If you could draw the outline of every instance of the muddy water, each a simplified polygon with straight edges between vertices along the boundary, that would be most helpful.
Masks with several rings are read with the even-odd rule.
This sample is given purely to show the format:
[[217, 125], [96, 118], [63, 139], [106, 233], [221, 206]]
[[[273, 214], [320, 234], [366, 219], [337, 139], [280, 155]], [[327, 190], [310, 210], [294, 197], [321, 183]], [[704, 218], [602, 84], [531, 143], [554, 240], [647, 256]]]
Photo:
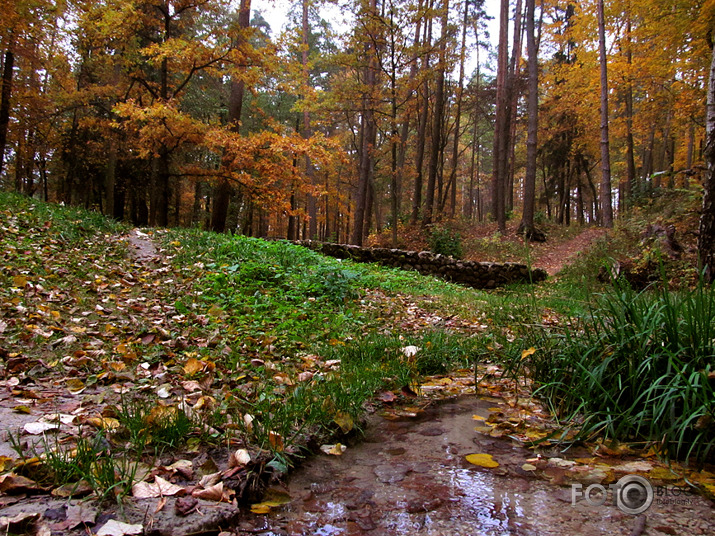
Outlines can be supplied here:
[[[631, 534], [637, 523], [636, 518], [610, 505], [595, 507], [581, 502], [572, 506], [570, 489], [534, 479], [520, 468], [534, 453], [508, 441], [494, 439], [474, 431], [473, 414], [487, 416], [492, 403], [469, 397], [432, 407], [415, 418], [403, 420], [388, 420], [378, 415], [372, 417], [363, 442], [351, 447], [341, 456], [321, 455], [310, 460], [292, 476], [288, 486], [292, 501], [265, 517], [254, 517], [237, 528], [246, 532], [270, 535], [386, 535], [462, 536], [519, 534], [528, 535], [562, 535]], [[715, 534], [715, 523], [711, 502], [690, 494], [686, 505], [653, 505], [646, 513], [645, 534]], [[489, 453], [501, 464], [497, 469], [485, 469], [470, 465], [463, 456], [477, 452]]]

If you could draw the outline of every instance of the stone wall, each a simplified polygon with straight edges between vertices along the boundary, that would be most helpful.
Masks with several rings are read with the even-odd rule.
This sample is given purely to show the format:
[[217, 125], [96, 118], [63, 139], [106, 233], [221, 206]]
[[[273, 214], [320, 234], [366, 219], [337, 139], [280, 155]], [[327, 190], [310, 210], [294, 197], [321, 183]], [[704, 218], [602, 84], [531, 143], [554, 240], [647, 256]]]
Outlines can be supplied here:
[[536, 282], [545, 280], [548, 274], [540, 268], [530, 270], [526, 265], [515, 263], [497, 263], [460, 260], [426, 251], [411, 251], [383, 248], [369, 248], [350, 245], [318, 242], [314, 241], [297, 241], [296, 243], [329, 256], [345, 259], [351, 259], [357, 262], [376, 262], [387, 266], [416, 271], [422, 274], [436, 276], [452, 282], [480, 289], [488, 289], [517, 282]]

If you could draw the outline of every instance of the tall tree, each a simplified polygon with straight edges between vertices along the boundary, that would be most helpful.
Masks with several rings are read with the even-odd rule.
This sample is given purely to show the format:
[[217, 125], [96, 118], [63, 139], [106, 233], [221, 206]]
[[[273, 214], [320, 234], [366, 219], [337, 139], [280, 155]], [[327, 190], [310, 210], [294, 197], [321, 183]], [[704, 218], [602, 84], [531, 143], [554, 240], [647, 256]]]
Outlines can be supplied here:
[[605, 227], [613, 227], [613, 211], [611, 187], [611, 177], [609, 131], [608, 102], [608, 77], [605, 26], [604, 0], [598, 0], [598, 23], [599, 45], [600, 75], [601, 96], [600, 100], [601, 128], [601, 169], [602, 173], [600, 186], [601, 224]]
[[439, 43], [435, 93], [434, 98], [434, 107], [430, 146], [430, 157], [428, 169], [428, 176], [423, 217], [423, 224], [427, 225], [432, 222], [433, 213], [435, 202], [435, 192], [437, 176], [440, 171], [440, 164], [443, 148], [443, 144], [444, 100], [444, 92], [447, 64], [447, 44], [449, 32], [448, 24], [449, 20], [449, 0], [443, 0], [441, 20], [441, 34]]
[[523, 233], [527, 239], [537, 238], [534, 224], [536, 175], [537, 159], [538, 113], [538, 53], [535, 32], [535, 0], [526, 0], [526, 33], [528, 60], [528, 90], [527, 113], [528, 121], [526, 166], [524, 182], [523, 207], [522, 219], [519, 228], [519, 233]]
[[378, 21], [377, 0], [363, 0], [363, 12], [366, 22], [366, 33], [363, 37], [364, 67], [364, 88], [362, 98], [360, 133], [360, 155], [358, 173], [358, 180], [355, 198], [356, 199], [351, 242], [357, 245], [363, 245], [366, 223], [370, 216], [369, 205], [369, 198], [374, 170], [374, 154], [377, 131], [377, 126], [375, 120], [375, 94], [377, 87], [378, 66], [376, 21]]
[[708, 80], [706, 111], [706, 134], [704, 155], [707, 168], [707, 172], [704, 183], [703, 202], [699, 226], [698, 247], [700, 268], [704, 270], [706, 279], [710, 282], [715, 281], [715, 46], [714, 44]]
[[497, 76], [496, 111], [493, 158], [494, 159], [492, 189], [492, 196], [493, 216], [496, 221], [501, 232], [506, 231], [505, 185], [507, 181], [508, 127], [508, 98], [507, 87], [508, 61], [508, 44], [509, 0], [501, 0], [499, 29]]
[[[221, 232], [225, 231], [231, 195], [233, 188], [227, 178], [220, 178], [214, 190], [212, 211], [210, 227], [214, 232]], [[233, 77], [230, 82], [229, 88], [228, 124], [231, 131], [236, 133], [240, 132], [240, 126], [245, 88], [245, 82], [240, 78]], [[238, 16], [238, 25], [236, 35], [233, 39], [232, 48], [239, 51], [246, 46], [247, 40], [245, 34], [250, 25], [250, 18], [251, 0], [241, 0]]]

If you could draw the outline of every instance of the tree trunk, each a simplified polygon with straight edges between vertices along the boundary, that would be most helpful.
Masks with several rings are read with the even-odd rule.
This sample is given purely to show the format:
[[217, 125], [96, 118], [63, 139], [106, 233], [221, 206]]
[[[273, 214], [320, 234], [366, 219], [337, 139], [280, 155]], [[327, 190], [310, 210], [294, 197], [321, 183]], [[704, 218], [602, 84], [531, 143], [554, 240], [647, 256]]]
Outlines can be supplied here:
[[613, 226], [613, 213], [611, 185], [610, 155], [608, 117], [608, 85], [607, 62], [605, 32], [604, 0], [598, 0], [598, 20], [601, 97], [601, 165], [602, 175], [600, 187], [601, 223], [604, 227], [609, 228]]
[[[416, 155], [416, 170], [412, 208], [412, 213], [411, 222], [414, 226], [418, 221], [422, 203], [423, 172], [424, 162], [424, 156], [426, 141], [426, 132], [429, 110], [429, 84], [428, 77], [424, 75], [422, 86], [422, 104], [420, 110]], [[425, 26], [425, 34], [424, 45], [426, 52], [422, 62], [422, 70], [426, 73], [430, 68], [430, 53], [432, 34], [432, 15], [430, 14]], [[428, 10], [431, 14], [433, 2], [430, 2]]]
[[506, 163], [508, 129], [507, 124], [508, 113], [507, 108], [507, 90], [506, 86], [508, 66], [508, 36], [509, 0], [501, 0], [498, 54], [497, 78], [496, 113], [494, 144], [492, 193], [493, 215], [501, 232], [505, 232], [506, 228], [505, 197], [505, 187], [507, 170]]
[[[227, 179], [221, 178], [214, 189], [213, 196], [213, 203], [210, 226], [211, 230], [215, 232], [225, 232], [231, 196], [233, 189]], [[244, 92], [244, 82], [232, 80], [230, 84], [230, 89], [228, 115], [229, 129], [233, 132], [238, 133], [240, 129], [240, 122]], [[238, 21], [238, 35], [234, 43], [234, 48], [239, 48], [244, 40], [244, 32], [250, 25], [250, 12], [251, 0], [241, 0]]]
[[537, 157], [538, 109], [538, 61], [534, 27], [535, 9], [535, 0], [526, 0], [526, 34], [528, 57], [528, 93], [527, 110], [528, 122], [526, 168], [524, 183], [523, 206], [522, 219], [518, 231], [528, 238], [535, 237], [534, 219], [535, 205], [535, 192]]
[[704, 183], [703, 203], [699, 227], [698, 245], [699, 259], [699, 266], [708, 282], [715, 280], [715, 45], [712, 53], [707, 96], [706, 119], [706, 141], [704, 154], [707, 171]]
[[464, 9], [462, 25], [462, 30], [460, 52], [459, 76], [456, 96], [455, 127], [452, 151], [452, 163], [449, 180], [448, 188], [451, 187], [450, 210], [450, 216], [454, 218], [456, 210], [457, 171], [459, 156], [460, 129], [463, 91], [464, 84], [466, 49], [466, 39], [470, 0], [464, 0]]
[[12, 85], [14, 62], [14, 54], [12, 50], [13, 40], [11, 38], [10, 46], [5, 53], [2, 79], [0, 95], [0, 175], [2, 174], [4, 163], [4, 158], [10, 114], [10, 104], [12, 92]]
[[522, 53], [522, 33], [523, 29], [522, 16], [522, 0], [517, 0], [515, 10], [512, 54], [508, 72], [507, 85], [507, 100], [509, 104], [507, 129], [509, 133], [506, 141], [507, 153], [507, 173], [504, 186], [505, 210], [508, 212], [513, 210], [514, 202], [515, 153], [517, 126], [517, 110], [520, 94], [518, 81], [520, 76], [520, 68]]
[[[373, 40], [369, 36], [365, 36], [364, 48], [366, 65], [364, 71], [365, 91], [362, 97], [362, 114], [360, 144], [360, 157], [358, 175], [358, 183], [356, 193], [356, 201], [351, 242], [360, 247], [363, 243], [366, 221], [371, 216], [367, 209], [370, 184], [374, 159], [373, 151], [377, 132], [374, 115], [374, 93], [377, 83], [377, 59]], [[376, 0], [369, 0], [366, 7], [368, 20], [374, 20], [377, 16], [377, 5]]]
[[[308, 52], [309, 44], [309, 21], [308, 16], [309, 0], [302, 0], [302, 56], [301, 56], [304, 86], [307, 94], [307, 88], [310, 80], [309, 75], [308, 62], [309, 56]], [[308, 239], [315, 241], [318, 237], [317, 201], [312, 192], [309, 192], [306, 199], [307, 211], [309, 220], [308, 227]], [[307, 109], [303, 111], [303, 130], [302, 134], [305, 139], [309, 139], [312, 134], [310, 113]], [[312, 187], [315, 187], [315, 171], [310, 158], [307, 154], [305, 157], [306, 174]]]
[[435, 190], [442, 152], [442, 135], [444, 115], [444, 90], [446, 71], [446, 53], [448, 33], [448, 22], [449, 0], [443, 0], [439, 54], [434, 102], [435, 101], [431, 137], [430, 158], [428, 170], [428, 179], [425, 200], [425, 206], [422, 220], [424, 225], [429, 225], [432, 221], [435, 200]]
[[628, 14], [626, 30], [627, 34], [627, 49], [626, 53], [629, 70], [626, 88], [625, 104], [626, 112], [626, 156], [627, 170], [625, 183], [619, 186], [619, 205], [623, 211], [627, 200], [631, 197], [636, 179], [636, 174], [634, 150], [633, 119], [634, 115], [633, 102], [633, 87], [630, 69], [632, 65], [632, 41], [631, 34], [632, 26], [630, 12]]

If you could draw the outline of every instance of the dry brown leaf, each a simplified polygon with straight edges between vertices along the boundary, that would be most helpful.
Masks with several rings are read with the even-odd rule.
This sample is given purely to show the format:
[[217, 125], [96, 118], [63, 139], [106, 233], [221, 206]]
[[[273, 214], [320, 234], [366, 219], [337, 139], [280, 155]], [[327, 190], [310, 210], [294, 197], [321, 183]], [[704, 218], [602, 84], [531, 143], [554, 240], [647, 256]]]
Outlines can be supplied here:
[[175, 495], [184, 490], [184, 488], [174, 484], [156, 475], [154, 483], [140, 482], [135, 483], [132, 487], [132, 496], [139, 499], [148, 498], [156, 498], [162, 496], [168, 496]]
[[205, 489], [197, 489], [192, 492], [192, 496], [202, 499], [219, 502], [229, 502], [235, 492], [229, 489], [224, 489], [223, 481], [216, 484]]

